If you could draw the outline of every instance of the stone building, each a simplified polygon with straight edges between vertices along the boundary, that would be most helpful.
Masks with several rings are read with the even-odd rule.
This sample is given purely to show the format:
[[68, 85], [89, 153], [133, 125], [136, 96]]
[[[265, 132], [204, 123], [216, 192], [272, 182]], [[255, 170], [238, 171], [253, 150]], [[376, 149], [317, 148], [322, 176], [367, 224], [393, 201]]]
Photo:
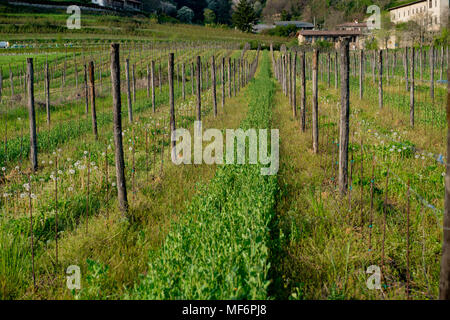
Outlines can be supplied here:
[[450, 0], [423, 0], [421, 1], [415, 1], [394, 7], [389, 9], [391, 21], [396, 24], [411, 21], [415, 21], [426, 27], [428, 31], [438, 31], [441, 27], [446, 25], [448, 21], [449, 11], [449, 4]]

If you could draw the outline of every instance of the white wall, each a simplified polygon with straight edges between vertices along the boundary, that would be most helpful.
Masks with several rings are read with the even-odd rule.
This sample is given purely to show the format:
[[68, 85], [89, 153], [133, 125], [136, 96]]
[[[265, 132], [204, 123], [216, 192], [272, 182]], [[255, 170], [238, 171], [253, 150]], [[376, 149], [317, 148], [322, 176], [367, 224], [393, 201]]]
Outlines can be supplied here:
[[[445, 24], [448, 17], [449, 0], [424, 0], [424, 1], [414, 4], [396, 9], [390, 11], [391, 19], [392, 22], [397, 23], [406, 22], [415, 19], [424, 18], [422, 17], [428, 16], [432, 18], [431, 30], [437, 30], [440, 26]], [[431, 8], [429, 7], [431, 2]]]

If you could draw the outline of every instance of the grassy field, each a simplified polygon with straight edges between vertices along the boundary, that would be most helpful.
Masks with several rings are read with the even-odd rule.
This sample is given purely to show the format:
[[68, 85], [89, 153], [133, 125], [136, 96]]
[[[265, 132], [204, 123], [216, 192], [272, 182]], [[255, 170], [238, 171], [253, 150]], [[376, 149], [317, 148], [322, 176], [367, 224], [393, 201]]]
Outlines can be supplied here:
[[66, 24], [69, 15], [62, 11], [55, 10], [50, 12], [44, 9], [40, 12], [36, 8], [33, 13], [28, 13], [22, 9], [17, 12], [11, 12], [11, 7], [0, 6], [0, 40], [46, 46], [50, 44], [62, 46], [66, 42], [87, 42], [96, 44], [109, 41], [190, 41], [221, 41], [244, 44], [245, 42], [258, 41], [268, 46], [272, 41], [275, 45], [283, 43], [286, 39], [284, 38], [244, 33], [227, 27], [208, 27], [195, 25], [175, 24], [158, 24], [155, 20], [142, 16], [122, 15], [106, 13], [102, 14], [87, 12], [81, 12], [81, 30], [67, 29]]
[[[339, 117], [339, 91], [334, 89], [334, 77], [332, 73], [332, 88], [328, 87], [326, 74], [319, 83], [319, 119], [321, 136], [318, 155], [312, 152], [311, 131], [311, 83], [307, 86], [308, 130], [302, 134], [298, 119], [294, 119], [287, 99], [280, 92], [276, 97], [275, 126], [280, 128], [281, 143], [279, 183], [281, 191], [277, 209], [278, 228], [272, 232], [280, 239], [281, 248], [273, 252], [274, 280], [271, 291], [275, 297], [287, 299], [406, 299], [406, 278], [410, 274], [410, 299], [434, 299], [438, 296], [442, 231], [442, 221], [445, 166], [436, 161], [435, 155], [446, 154], [444, 141], [445, 133], [444, 100], [446, 89], [438, 88], [440, 99], [426, 106], [434, 112], [440, 112], [439, 116], [425, 117], [412, 129], [409, 124], [409, 95], [400, 79], [393, 79], [385, 88], [388, 96], [395, 92], [395, 98], [387, 99], [383, 109], [379, 110], [377, 92], [368, 73], [365, 83], [365, 98], [359, 99], [357, 77], [351, 77], [350, 154], [350, 188], [347, 197], [342, 197], [337, 189], [337, 176]], [[369, 290], [366, 285], [367, 278], [366, 269], [372, 265], [381, 266], [383, 275], [382, 290]], [[410, 220], [409, 250], [407, 250], [407, 216], [408, 200]], [[385, 179], [389, 168], [388, 185]]]
[[[0, 113], [0, 299], [328, 299], [332, 300], [367, 299], [437, 299], [439, 288], [446, 149], [446, 111], [447, 87], [434, 81], [434, 100], [430, 95], [430, 66], [428, 61], [415, 70], [415, 126], [410, 126], [410, 93], [406, 88], [400, 50], [390, 52], [389, 73], [385, 63], [383, 78], [383, 108], [379, 107], [377, 63], [372, 64], [372, 52], [366, 51], [364, 95], [360, 100], [357, 54], [350, 53], [350, 108], [349, 189], [344, 197], [338, 191], [340, 84], [335, 85], [334, 58], [328, 71], [327, 51], [320, 52], [318, 80], [319, 104], [319, 153], [312, 152], [312, 54], [306, 53], [306, 132], [300, 129], [300, 68], [297, 64], [297, 103], [294, 111], [275, 76], [267, 46], [273, 41], [275, 48], [289, 39], [241, 33], [237, 30], [177, 24], [159, 24], [144, 16], [83, 14], [81, 31], [68, 31], [65, 27], [66, 14], [33, 9], [26, 13], [0, 5], [0, 37], [26, 47], [0, 51], [0, 73], [2, 77]], [[176, 127], [186, 128], [193, 136], [193, 124], [198, 116], [196, 90], [200, 86], [202, 128], [233, 129], [280, 129], [280, 167], [277, 176], [261, 176], [262, 163], [233, 165], [174, 165], [170, 158], [170, 119], [168, 55], [175, 54], [174, 89]], [[126, 214], [118, 209], [114, 148], [109, 44], [120, 41], [121, 98], [126, 181], [130, 208]], [[33, 173], [30, 168], [30, 141], [25, 58], [33, 58], [39, 169]], [[93, 136], [90, 95], [86, 93], [84, 67], [93, 60], [98, 139]], [[65, 270], [72, 264], [81, 267], [82, 290], [67, 290]], [[367, 287], [369, 266], [379, 266], [382, 272], [382, 289], [373, 291]], [[211, 64], [213, 56], [216, 64], [218, 116], [214, 116]], [[45, 67], [49, 63], [50, 119], [47, 123]], [[436, 60], [434, 80], [446, 79], [444, 60]], [[201, 56], [200, 83], [197, 82], [196, 57]], [[153, 90], [150, 85], [152, 60], [155, 64]], [[124, 67], [129, 60], [129, 82]], [[281, 59], [281, 52], [275, 50], [274, 59]], [[129, 103], [135, 117], [130, 121]], [[185, 85], [181, 79], [184, 65]]]

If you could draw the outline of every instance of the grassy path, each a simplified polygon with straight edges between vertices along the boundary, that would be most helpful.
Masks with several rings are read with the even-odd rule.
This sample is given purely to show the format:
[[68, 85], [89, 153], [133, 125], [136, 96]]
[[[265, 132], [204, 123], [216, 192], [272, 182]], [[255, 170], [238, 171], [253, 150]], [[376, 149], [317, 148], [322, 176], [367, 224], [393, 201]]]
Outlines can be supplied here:
[[[260, 172], [261, 165], [243, 164], [245, 165], [226, 165], [219, 167], [212, 182], [203, 188], [201, 193], [193, 199], [182, 219], [168, 235], [162, 248], [150, 255], [147, 274], [125, 297], [133, 299], [263, 299], [267, 297], [268, 278], [269, 224], [272, 219], [277, 189], [275, 176], [263, 176]], [[260, 70], [257, 76], [250, 84], [247, 91], [249, 110], [247, 118], [241, 122], [241, 129], [260, 128], [271, 128], [272, 99], [274, 84], [270, 76], [268, 55], [265, 51], [261, 63]]]

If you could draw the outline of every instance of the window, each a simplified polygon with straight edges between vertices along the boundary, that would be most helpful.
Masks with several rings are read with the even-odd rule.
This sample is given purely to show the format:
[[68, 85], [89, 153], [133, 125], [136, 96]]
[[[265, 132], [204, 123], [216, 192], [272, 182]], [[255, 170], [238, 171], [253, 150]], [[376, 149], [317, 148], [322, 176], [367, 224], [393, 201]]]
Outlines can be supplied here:
[[429, 8], [432, 8], [432, 0], [429, 0]]

